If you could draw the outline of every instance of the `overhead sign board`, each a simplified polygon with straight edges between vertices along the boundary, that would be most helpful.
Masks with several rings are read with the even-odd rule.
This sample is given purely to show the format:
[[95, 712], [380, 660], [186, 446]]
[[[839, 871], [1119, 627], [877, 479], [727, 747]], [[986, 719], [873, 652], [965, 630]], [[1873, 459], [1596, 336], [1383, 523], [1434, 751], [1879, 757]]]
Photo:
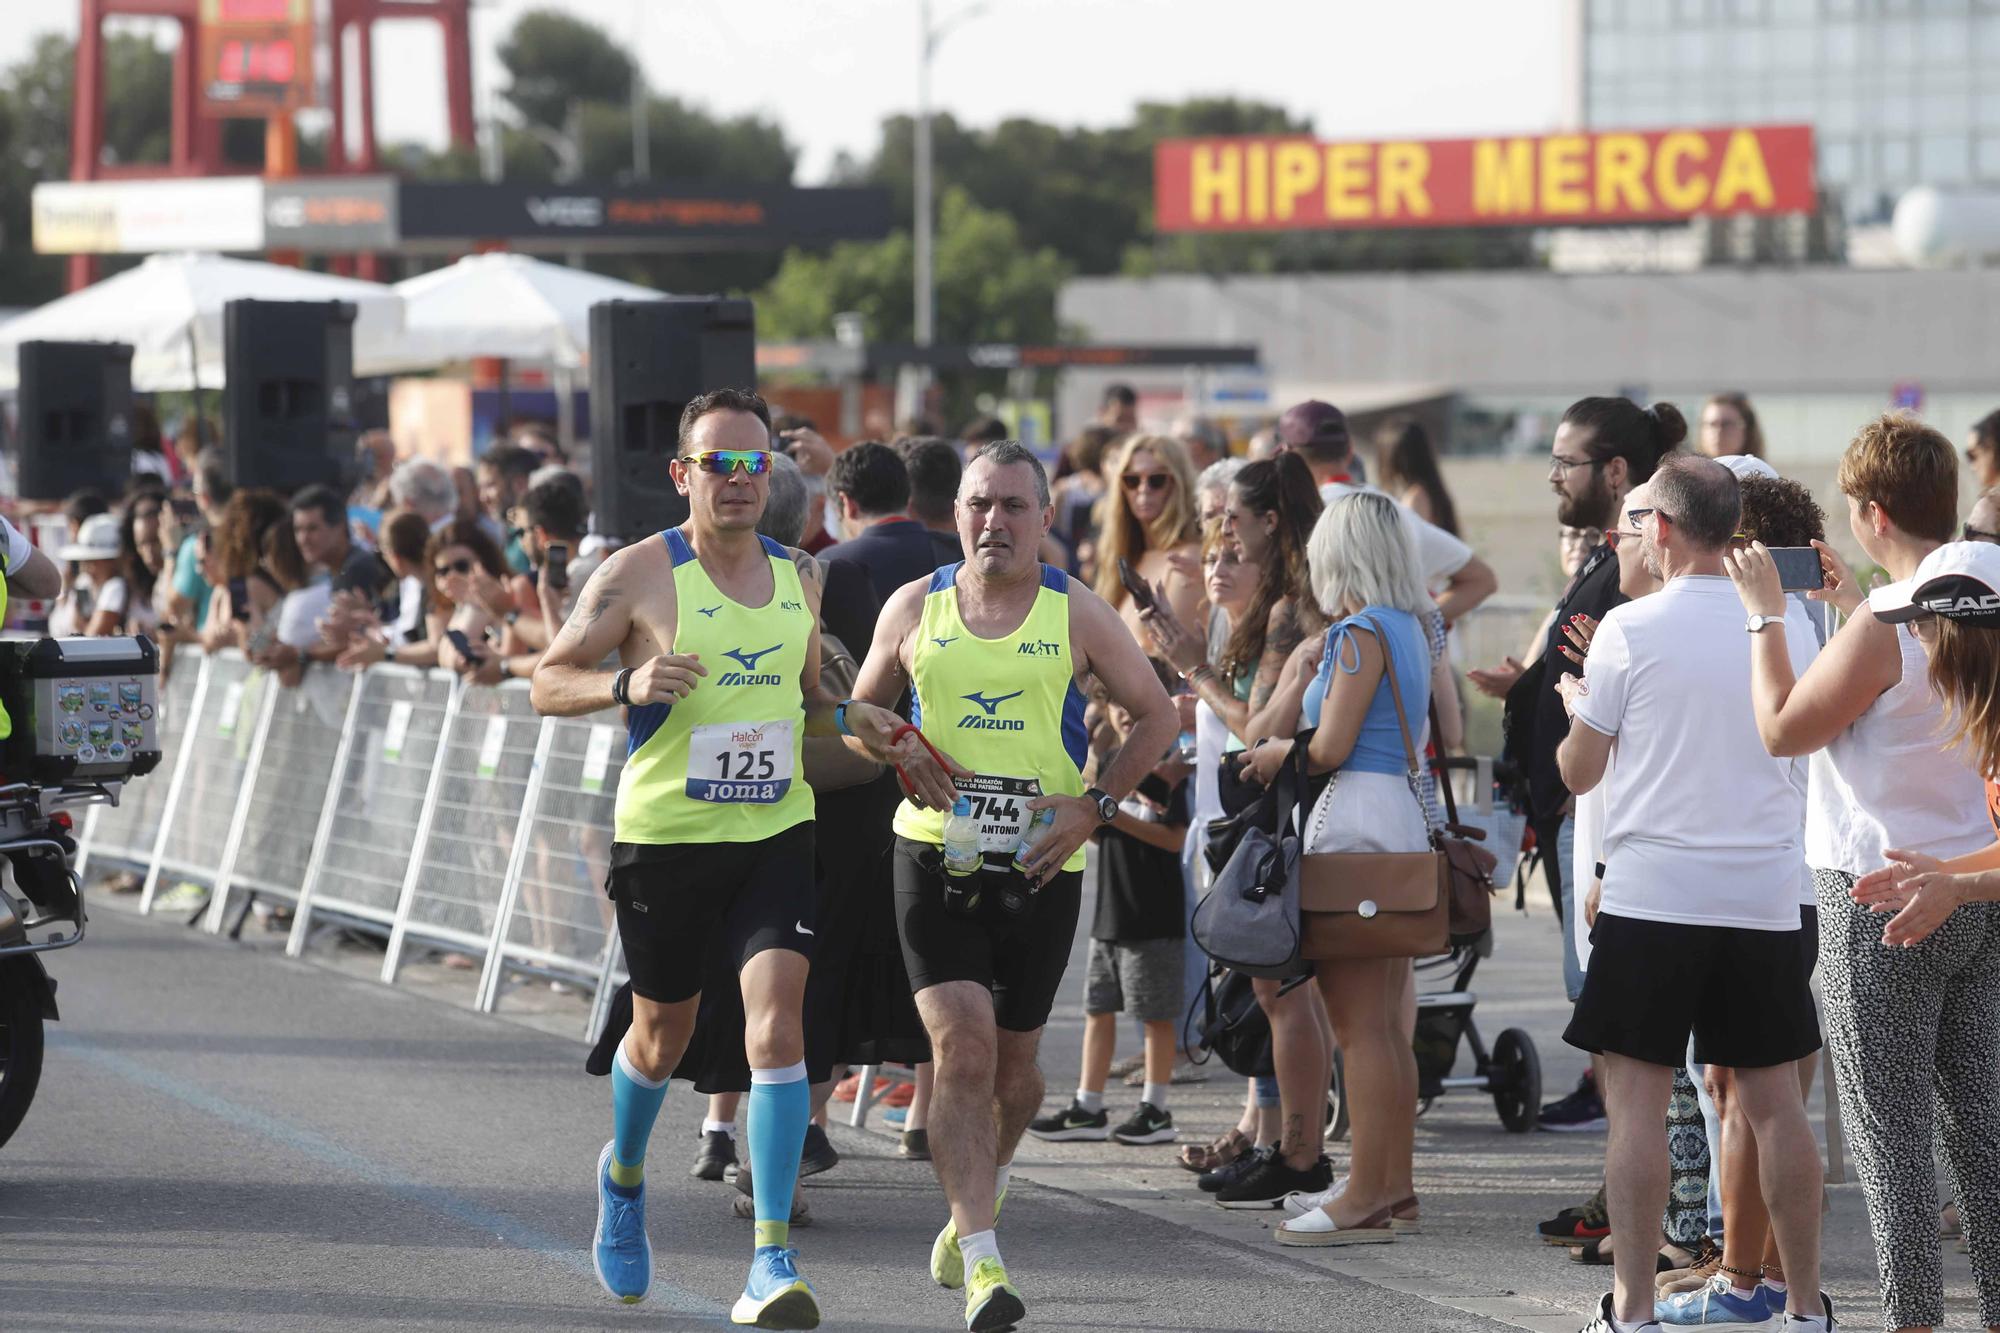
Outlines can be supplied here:
[[880, 237], [891, 229], [889, 196], [885, 190], [666, 184], [650, 189], [402, 182], [390, 176], [333, 175], [273, 180], [244, 176], [143, 181], [49, 182], [33, 187], [33, 248], [43, 254], [113, 254], [195, 249], [242, 253], [273, 249], [326, 253], [463, 250], [478, 241], [497, 240], [519, 250], [629, 252], [769, 247]]
[[631, 241], [642, 240], [659, 247], [710, 248], [798, 244], [886, 236], [892, 224], [888, 192], [870, 188], [803, 189], [718, 183], [669, 183], [625, 185], [476, 184], [411, 181], [401, 185], [399, 229], [404, 242], [454, 247], [470, 239], [506, 239], [523, 249], [601, 248], [632, 249]]
[[231, 117], [266, 117], [286, 113], [311, 104], [314, 89], [312, 0], [200, 0], [199, 83], [201, 110], [207, 115]]
[[106, 182], [47, 182], [33, 187], [31, 211], [34, 250], [44, 254], [94, 253], [99, 254], [140, 253], [194, 249], [241, 252], [262, 249], [265, 243], [262, 209], [265, 183], [254, 177]]
[[1163, 139], [1155, 149], [1155, 225], [1163, 233], [1456, 226], [1534, 226], [1673, 221], [1702, 215], [1807, 213], [1816, 210], [1813, 134], [1809, 126], [1744, 126], [1463, 139], [1330, 142], [1296, 136]]

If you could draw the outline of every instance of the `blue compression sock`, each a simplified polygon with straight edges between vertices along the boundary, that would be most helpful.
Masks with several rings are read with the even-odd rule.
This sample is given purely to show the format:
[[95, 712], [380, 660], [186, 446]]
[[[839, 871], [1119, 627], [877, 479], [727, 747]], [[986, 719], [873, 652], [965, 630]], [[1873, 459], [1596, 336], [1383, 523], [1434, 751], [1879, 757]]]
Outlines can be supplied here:
[[614, 1132], [612, 1159], [609, 1169], [613, 1185], [634, 1190], [643, 1181], [643, 1159], [650, 1134], [667, 1092], [668, 1079], [650, 1080], [638, 1070], [620, 1044], [611, 1076], [613, 1096]]
[[747, 1110], [748, 1152], [752, 1174], [756, 1246], [789, 1244], [789, 1221], [804, 1137], [810, 1117], [810, 1093], [804, 1062], [780, 1069], [753, 1069]]

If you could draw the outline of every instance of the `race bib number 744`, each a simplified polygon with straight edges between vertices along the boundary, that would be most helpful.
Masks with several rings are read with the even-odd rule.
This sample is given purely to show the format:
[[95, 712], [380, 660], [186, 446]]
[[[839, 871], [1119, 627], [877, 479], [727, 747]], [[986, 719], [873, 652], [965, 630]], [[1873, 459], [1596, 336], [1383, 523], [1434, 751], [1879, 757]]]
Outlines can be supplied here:
[[1040, 795], [1040, 783], [1034, 779], [983, 775], [954, 779], [958, 792], [969, 799], [972, 815], [979, 825], [981, 849], [984, 854], [1010, 857], [1018, 848], [1022, 831], [1033, 818], [1027, 804]]
[[716, 803], [774, 804], [784, 797], [794, 776], [793, 722], [785, 720], [760, 723], [716, 723], [690, 729], [685, 794], [691, 799]]

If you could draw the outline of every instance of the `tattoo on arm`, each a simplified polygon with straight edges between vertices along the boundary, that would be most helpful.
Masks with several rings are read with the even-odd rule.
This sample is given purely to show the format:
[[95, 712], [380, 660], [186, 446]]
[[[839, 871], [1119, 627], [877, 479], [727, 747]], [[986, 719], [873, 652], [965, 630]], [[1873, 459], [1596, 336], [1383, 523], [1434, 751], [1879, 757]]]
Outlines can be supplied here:
[[552, 646], [559, 644], [566, 646], [580, 643], [596, 623], [604, 617], [622, 594], [622, 590], [614, 584], [598, 589], [576, 607], [566, 621]]
[[1262, 656], [1258, 665], [1249, 703], [1252, 714], [1259, 711], [1271, 700], [1290, 657], [1304, 637], [1296, 612], [1288, 609], [1268, 632]]
[[802, 550], [792, 548], [791, 557], [803, 584], [812, 589], [818, 589], [823, 581], [823, 572], [817, 557]]

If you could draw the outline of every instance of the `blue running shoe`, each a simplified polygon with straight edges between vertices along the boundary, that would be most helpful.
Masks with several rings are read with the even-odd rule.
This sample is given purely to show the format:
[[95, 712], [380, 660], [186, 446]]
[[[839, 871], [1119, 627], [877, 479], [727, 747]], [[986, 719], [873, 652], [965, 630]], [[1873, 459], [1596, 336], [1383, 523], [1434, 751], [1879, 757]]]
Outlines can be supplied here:
[[1664, 1326], [1726, 1326], [1763, 1329], [1776, 1328], [1781, 1324], [1782, 1314], [1774, 1318], [1762, 1287], [1747, 1297], [1737, 1295], [1728, 1274], [1716, 1273], [1705, 1287], [1660, 1299], [1656, 1303], [1655, 1319]]
[[797, 1273], [797, 1249], [771, 1245], [757, 1247], [744, 1292], [732, 1309], [730, 1319], [735, 1324], [775, 1330], [807, 1330], [819, 1327], [820, 1312], [810, 1285]]
[[609, 1173], [613, 1144], [608, 1142], [600, 1154], [597, 1171], [599, 1206], [593, 1253], [595, 1268], [601, 1285], [607, 1292], [626, 1304], [637, 1304], [649, 1294], [652, 1278], [652, 1252], [645, 1225], [644, 1204], [644, 1183], [629, 1190], [612, 1183]]

